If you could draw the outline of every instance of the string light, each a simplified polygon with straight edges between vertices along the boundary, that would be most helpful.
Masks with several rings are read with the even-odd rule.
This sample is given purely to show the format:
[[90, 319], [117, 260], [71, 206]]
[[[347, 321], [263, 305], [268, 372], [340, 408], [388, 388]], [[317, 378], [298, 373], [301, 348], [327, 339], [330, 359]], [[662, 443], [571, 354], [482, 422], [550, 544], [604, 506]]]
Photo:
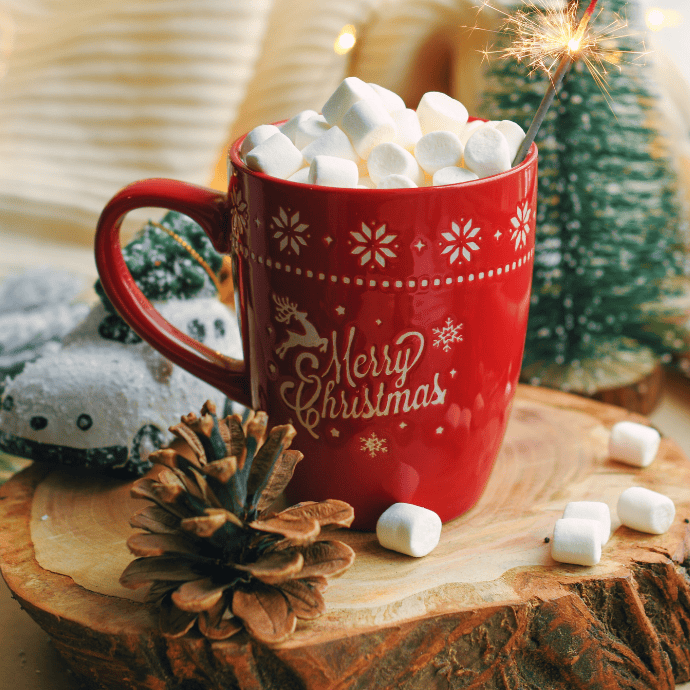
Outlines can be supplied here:
[[334, 44], [334, 51], [339, 55], [343, 55], [350, 51], [354, 46], [356, 42], [356, 30], [354, 26], [349, 24], [342, 28]]
[[653, 31], [659, 31], [663, 29], [677, 26], [682, 23], [682, 16], [678, 11], [663, 9], [654, 7], [648, 9], [645, 15], [646, 26]]

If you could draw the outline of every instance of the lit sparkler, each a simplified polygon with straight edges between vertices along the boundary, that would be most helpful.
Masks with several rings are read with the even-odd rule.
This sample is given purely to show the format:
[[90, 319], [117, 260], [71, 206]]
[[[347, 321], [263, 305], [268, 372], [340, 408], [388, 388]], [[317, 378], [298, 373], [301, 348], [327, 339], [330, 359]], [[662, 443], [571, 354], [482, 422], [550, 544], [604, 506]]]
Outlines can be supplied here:
[[[504, 27], [515, 35], [515, 41], [501, 51], [485, 51], [487, 56], [496, 53], [505, 58], [511, 57], [528, 65], [532, 71], [542, 70], [551, 76], [549, 86], [535, 115], [525, 138], [513, 161], [513, 165], [519, 164], [525, 157], [541, 125], [563, 79], [574, 62], [581, 59], [603, 92], [608, 95], [606, 85], [607, 65], [619, 65], [623, 54], [630, 51], [622, 51], [614, 45], [625, 35], [622, 31], [628, 25], [622, 20], [617, 20], [600, 30], [594, 31], [589, 27], [599, 0], [588, 0], [588, 5], [579, 22], [577, 18], [580, 3], [570, 0], [565, 8], [559, 7], [552, 1], [544, 10], [531, 0], [524, 3], [526, 8], [505, 16]], [[484, 0], [483, 6], [496, 10], [488, 0]]]

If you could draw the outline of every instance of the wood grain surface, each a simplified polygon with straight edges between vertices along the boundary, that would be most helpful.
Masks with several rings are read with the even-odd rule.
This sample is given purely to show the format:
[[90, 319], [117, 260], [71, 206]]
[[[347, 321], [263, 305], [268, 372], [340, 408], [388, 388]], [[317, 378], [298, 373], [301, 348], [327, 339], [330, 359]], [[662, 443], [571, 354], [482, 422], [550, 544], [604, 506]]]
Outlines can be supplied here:
[[[690, 462], [672, 441], [664, 439], [656, 462], [640, 471], [607, 458], [608, 428], [622, 418], [641, 419], [619, 408], [563, 393], [522, 386], [518, 391], [506, 437], [485, 493], [472, 511], [444, 526], [440, 545], [426, 558], [414, 559], [382, 549], [370, 533], [339, 532], [358, 554], [354, 566], [326, 591], [327, 612], [315, 621], [301, 623], [289, 641], [271, 649], [243, 635], [213, 645], [196, 636], [170, 641], [157, 634], [154, 612], [118, 585], [118, 577], [130, 558], [125, 545], [129, 517], [138, 505], [124, 484], [34, 465], [0, 488], [0, 554], [4, 579], [27, 612], [44, 628], [78, 677], [101, 688], [208, 690], [236, 688], [389, 689], [467, 688], [534, 689], [605, 688], [665, 689], [690, 679], [690, 538], [685, 518], [690, 516]], [[614, 513], [619, 492], [636, 484], [668, 494], [676, 502], [677, 518], [668, 534], [653, 537], [618, 527], [596, 567], [564, 566], [553, 562], [545, 540], [569, 500], [604, 500]]]

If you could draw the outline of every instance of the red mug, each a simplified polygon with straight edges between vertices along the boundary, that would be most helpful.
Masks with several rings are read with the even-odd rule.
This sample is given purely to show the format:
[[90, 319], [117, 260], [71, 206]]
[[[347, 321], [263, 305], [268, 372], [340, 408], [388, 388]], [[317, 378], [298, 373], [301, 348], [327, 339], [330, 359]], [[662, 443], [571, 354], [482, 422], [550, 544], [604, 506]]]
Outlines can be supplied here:
[[[373, 529], [380, 514], [394, 502], [412, 503], [436, 511], [444, 522], [463, 513], [476, 503], [487, 481], [503, 437], [520, 372], [528, 316], [534, 248], [538, 154], [534, 144], [524, 162], [505, 173], [456, 185], [388, 190], [330, 188], [290, 182], [249, 170], [239, 158], [241, 138], [229, 148], [230, 175], [228, 195], [174, 180], [156, 179], [136, 182], [120, 191], [103, 209], [96, 234], [96, 262], [104, 290], [119, 312], [138, 334], [174, 362], [242, 404], [268, 412], [271, 425], [290, 421], [299, 432], [293, 445], [305, 454], [288, 488], [289, 501], [337, 498], [355, 507], [355, 528]], [[120, 251], [119, 226], [127, 212], [140, 207], [163, 207], [186, 214], [200, 224], [218, 251], [232, 254], [237, 307], [244, 347], [244, 361], [224, 357], [174, 328], [158, 314], [133, 282]]]

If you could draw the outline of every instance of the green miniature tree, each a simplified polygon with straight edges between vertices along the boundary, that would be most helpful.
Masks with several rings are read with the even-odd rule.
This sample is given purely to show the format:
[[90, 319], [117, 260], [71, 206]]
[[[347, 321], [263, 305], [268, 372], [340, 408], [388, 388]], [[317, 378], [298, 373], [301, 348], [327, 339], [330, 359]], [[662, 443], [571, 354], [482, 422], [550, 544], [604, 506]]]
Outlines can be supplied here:
[[[609, 72], [608, 94], [597, 84], [581, 59], [572, 66], [536, 138], [540, 153], [537, 223], [533, 290], [522, 380], [587, 394], [635, 382], [672, 350], [685, 348], [684, 333], [669, 323], [670, 278], [682, 275], [684, 258], [680, 230], [682, 221], [675, 174], [665, 153], [655, 118], [657, 99], [651, 88], [650, 67], [633, 55], [640, 50], [641, 35], [634, 35], [635, 3], [618, 0], [604, 0], [592, 29], [607, 27], [620, 16], [629, 20], [628, 36], [615, 39], [615, 48], [631, 53]], [[512, 119], [527, 129], [545, 91], [549, 77], [511, 59], [490, 61], [482, 113], [493, 119]], [[499, 42], [514, 40], [505, 30]]]
[[[122, 251], [123, 256], [135, 282], [149, 300], [162, 301], [173, 299], [191, 299], [197, 297], [218, 295], [218, 289], [202, 262], [218, 277], [224, 261], [222, 255], [215, 251], [210, 240], [198, 224], [182, 214], [170, 210], [159, 223], [150, 221]], [[140, 338], [118, 314], [104, 292], [99, 279], [95, 285], [95, 290], [109, 313], [103, 320], [99, 328], [102, 337], [127, 343], [140, 342]]]

